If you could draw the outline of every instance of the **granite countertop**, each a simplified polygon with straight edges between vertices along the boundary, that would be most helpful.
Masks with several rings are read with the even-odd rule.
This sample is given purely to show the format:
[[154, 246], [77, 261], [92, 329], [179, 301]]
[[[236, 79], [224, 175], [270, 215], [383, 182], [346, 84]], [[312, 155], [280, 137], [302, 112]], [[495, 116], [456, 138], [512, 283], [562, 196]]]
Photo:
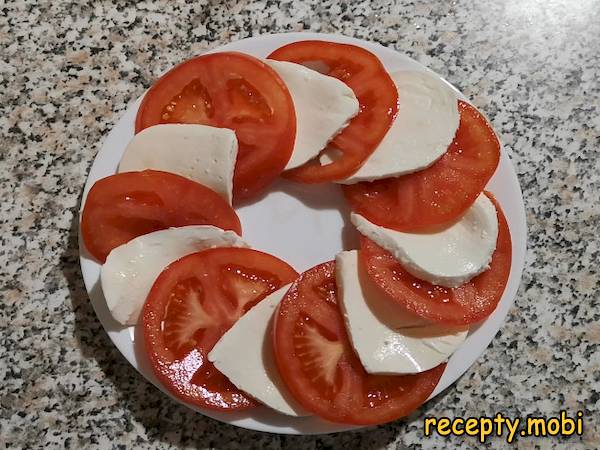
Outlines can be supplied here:
[[[423, 437], [423, 416], [480, 416], [503, 412], [514, 418], [532, 415], [556, 416], [561, 409], [585, 413], [585, 434], [581, 439], [521, 438], [511, 446], [498, 437], [488, 441], [487, 448], [557, 448], [575, 450], [600, 448], [600, 304], [600, 240], [600, 29], [600, 1], [537, 0], [424, 2], [308, 0], [161, 2], [24, 2], [4, 2], [0, 19], [1, 240], [0, 363], [0, 448], [258, 448], [439, 449], [478, 445], [470, 438]], [[285, 437], [241, 430], [209, 419], [173, 402], [141, 377], [110, 342], [88, 300], [78, 264], [77, 211], [87, 172], [107, 133], [130, 103], [164, 70], [192, 55], [226, 42], [264, 33], [303, 30], [338, 33], [376, 41], [411, 56], [451, 81], [486, 112], [512, 155], [525, 197], [529, 235], [526, 269], [520, 289], [506, 324], [486, 352], [453, 387], [409, 419], [366, 431], [316, 437]]]

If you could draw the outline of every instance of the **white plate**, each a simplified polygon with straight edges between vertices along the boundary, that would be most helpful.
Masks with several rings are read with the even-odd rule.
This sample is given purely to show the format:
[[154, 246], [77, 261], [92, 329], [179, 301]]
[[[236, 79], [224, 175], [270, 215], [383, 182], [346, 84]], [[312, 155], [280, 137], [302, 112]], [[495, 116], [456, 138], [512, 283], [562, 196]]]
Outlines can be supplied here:
[[[335, 254], [344, 249], [357, 248], [355, 231], [349, 223], [349, 215], [338, 186], [328, 185], [310, 186], [278, 181], [263, 198], [237, 208], [243, 227], [244, 239], [255, 248], [271, 253], [285, 260], [301, 272], [317, 264], [334, 258]], [[518, 180], [507, 153], [503, 149], [498, 169], [487, 188], [494, 193], [504, 210], [510, 229], [513, 243], [512, 268], [507, 287], [497, 309], [488, 319], [470, 332], [465, 342], [451, 358], [440, 382], [430, 398], [435, 397], [458, 379], [485, 350], [501, 326], [517, 292], [523, 268], [526, 244], [526, 228], [524, 204]], [[80, 239], [81, 266], [86, 287], [97, 315], [114, 344], [134, 367], [157, 387], [164, 391], [155, 378], [139, 344], [135, 345], [136, 329], [124, 328], [113, 320], [107, 308], [99, 283], [100, 265], [90, 258]], [[280, 46], [298, 40], [317, 39], [354, 44], [368, 49], [379, 57], [388, 71], [407, 69], [428, 71], [428, 69], [410, 58], [380, 45], [343, 36], [312, 33], [291, 33], [259, 36], [228, 44], [212, 51], [240, 51], [263, 58]], [[350, 430], [358, 427], [329, 423], [316, 418], [291, 418], [262, 407], [250, 412], [232, 414], [191, 408], [218, 420], [249, 429], [286, 434], [314, 434]], [[91, 169], [84, 191], [84, 201], [90, 188], [97, 180], [115, 173], [122, 154], [134, 131], [134, 120], [141, 99], [138, 99], [127, 111], [108, 136]]]

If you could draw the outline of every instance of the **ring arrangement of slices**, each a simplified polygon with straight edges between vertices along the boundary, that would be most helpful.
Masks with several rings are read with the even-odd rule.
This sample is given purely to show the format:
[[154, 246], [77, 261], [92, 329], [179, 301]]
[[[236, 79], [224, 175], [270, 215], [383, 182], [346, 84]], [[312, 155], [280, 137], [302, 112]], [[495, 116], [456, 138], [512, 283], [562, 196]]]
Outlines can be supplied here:
[[[120, 324], [142, 326], [146, 354], [158, 379], [169, 392], [187, 404], [215, 410], [238, 411], [264, 405], [289, 416], [315, 415], [330, 422], [361, 425], [385, 423], [410, 414], [429, 397], [443, 373], [447, 359], [464, 341], [471, 325], [488, 317], [499, 303], [510, 273], [512, 247], [508, 225], [498, 201], [484, 189], [499, 163], [500, 145], [486, 118], [433, 75], [419, 71], [387, 72], [376, 56], [359, 46], [321, 41], [299, 41], [281, 47], [263, 60], [237, 52], [212, 53], [187, 60], [166, 73], [147, 92], [136, 115], [135, 134], [122, 156], [117, 174], [98, 180], [89, 191], [82, 214], [81, 231], [87, 249], [101, 264], [101, 284], [110, 313]], [[301, 274], [276, 257], [249, 247], [242, 238], [242, 227], [232, 204], [259, 195], [280, 175], [299, 183], [339, 183], [352, 210], [351, 221], [361, 235], [360, 249], [343, 252]]]

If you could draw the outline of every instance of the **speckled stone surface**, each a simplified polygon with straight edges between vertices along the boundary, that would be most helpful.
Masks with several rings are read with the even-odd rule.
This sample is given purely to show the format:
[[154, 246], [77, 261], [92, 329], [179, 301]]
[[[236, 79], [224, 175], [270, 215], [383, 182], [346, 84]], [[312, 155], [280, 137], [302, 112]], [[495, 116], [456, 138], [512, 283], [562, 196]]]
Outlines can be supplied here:
[[[0, 203], [2, 236], [0, 243], [0, 448], [181, 448], [408, 449], [479, 448], [473, 438], [424, 438], [422, 420], [425, 415], [457, 417], [505, 413], [513, 417], [557, 414], [560, 409], [585, 411], [585, 435], [581, 438], [520, 438], [511, 446], [498, 437], [487, 442], [487, 448], [555, 448], [576, 450], [600, 448], [599, 410], [600, 370], [600, 242], [600, 1], [536, 0], [424, 2], [364, 1], [266, 1], [116, 2], [21, 1], [0, 3]], [[183, 59], [225, 42], [263, 33], [302, 30], [340, 33], [376, 41], [412, 56], [451, 81], [487, 113], [513, 157], [524, 192], [530, 236], [524, 280], [507, 322], [488, 350], [455, 385], [408, 420], [360, 432], [314, 437], [284, 437], [245, 431], [207, 419], [169, 400], [140, 376], [110, 342], [89, 304], [78, 264], [76, 214], [87, 172], [102, 142], [129, 102], [139, 96], [158, 74]]]

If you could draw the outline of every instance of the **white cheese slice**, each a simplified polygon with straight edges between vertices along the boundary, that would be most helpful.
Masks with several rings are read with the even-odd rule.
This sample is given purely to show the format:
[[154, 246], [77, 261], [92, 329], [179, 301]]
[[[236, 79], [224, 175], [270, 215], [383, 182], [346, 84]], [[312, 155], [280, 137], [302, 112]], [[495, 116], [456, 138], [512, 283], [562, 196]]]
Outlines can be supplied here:
[[119, 165], [118, 172], [137, 171], [148, 169], [161, 170], [181, 175], [208, 187], [222, 196], [231, 204], [232, 200], [233, 177], [238, 149], [237, 139], [233, 130], [196, 124], [161, 124], [147, 128], [135, 135], [126, 148]]
[[404, 308], [391, 300], [378, 290], [365, 272], [361, 270], [358, 261], [358, 250], [339, 253], [336, 257], [336, 283], [338, 287], [338, 298], [352, 345], [367, 373], [386, 374], [408, 374], [426, 371], [445, 361], [464, 341], [468, 332], [468, 326], [456, 327], [434, 323], [413, 315]]
[[287, 86], [292, 98], [295, 107], [296, 117], [296, 138], [292, 156], [286, 166], [286, 170], [298, 167], [317, 156], [321, 150], [325, 148], [328, 142], [347, 126], [349, 122], [359, 111], [359, 103], [354, 93], [348, 86], [338, 79], [325, 75], [301, 65], [289, 62], [270, 60], [264, 61], [275, 70]]
[[101, 285], [110, 312], [117, 321], [124, 325], [133, 325], [137, 323], [147, 296], [156, 279], [166, 266], [186, 255], [210, 248], [221, 247], [248, 247], [235, 232], [227, 231], [208, 225], [193, 225], [183, 227], [166, 229], [140, 236], [112, 250], [101, 269]]
[[354, 213], [351, 214], [351, 220], [361, 234], [370, 239], [393, 255], [409, 273], [418, 278], [434, 284], [452, 288], [463, 284], [488, 269], [496, 244], [498, 232], [497, 212], [493, 204], [483, 192], [462, 217], [450, 226], [432, 233], [405, 233], [382, 227], [372, 223], [362, 216]]
[[304, 416], [309, 415], [294, 399], [287, 389], [279, 374], [274, 358], [274, 352], [271, 333], [272, 329], [272, 317], [282, 299], [291, 285], [286, 285], [268, 296], [252, 308], [237, 321], [221, 338], [215, 345], [208, 356], [209, 361], [238, 388], [273, 409], [287, 415], [296, 416]]
[[[435, 77], [426, 72], [412, 71], [401, 71], [390, 74], [398, 90], [399, 108], [394, 122], [377, 148], [358, 171], [346, 179], [337, 182], [344, 184], [351, 184], [363, 181], [371, 181], [384, 178], [394, 177], [421, 170], [431, 165], [444, 154], [454, 137], [459, 125], [459, 115], [457, 99], [452, 89]], [[328, 150], [320, 158], [321, 165], [329, 163], [337, 157]]]

